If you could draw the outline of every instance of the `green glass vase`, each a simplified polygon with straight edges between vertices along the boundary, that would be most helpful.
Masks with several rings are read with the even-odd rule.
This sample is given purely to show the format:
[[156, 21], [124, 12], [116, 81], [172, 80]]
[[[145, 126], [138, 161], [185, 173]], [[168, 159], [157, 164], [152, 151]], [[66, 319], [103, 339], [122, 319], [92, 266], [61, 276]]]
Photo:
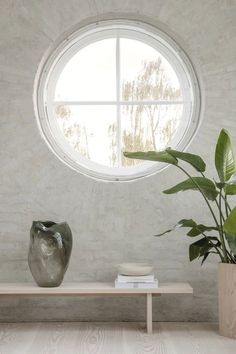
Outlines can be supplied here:
[[33, 221], [30, 233], [30, 243], [28, 257], [28, 262], [30, 270], [35, 281], [40, 287], [56, 287], [61, 285], [68, 266], [72, 248], [72, 234], [69, 225], [65, 222], [61, 223], [57, 223], [50, 221]]

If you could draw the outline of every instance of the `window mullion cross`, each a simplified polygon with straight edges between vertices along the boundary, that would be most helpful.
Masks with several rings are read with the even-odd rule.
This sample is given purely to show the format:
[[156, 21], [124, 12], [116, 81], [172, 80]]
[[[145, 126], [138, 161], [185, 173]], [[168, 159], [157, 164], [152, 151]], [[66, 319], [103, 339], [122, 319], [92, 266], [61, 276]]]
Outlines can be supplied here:
[[121, 158], [121, 109], [120, 90], [120, 38], [118, 35], [116, 38], [116, 92], [117, 112], [117, 153], [118, 163], [118, 167], [121, 167], [122, 163]]

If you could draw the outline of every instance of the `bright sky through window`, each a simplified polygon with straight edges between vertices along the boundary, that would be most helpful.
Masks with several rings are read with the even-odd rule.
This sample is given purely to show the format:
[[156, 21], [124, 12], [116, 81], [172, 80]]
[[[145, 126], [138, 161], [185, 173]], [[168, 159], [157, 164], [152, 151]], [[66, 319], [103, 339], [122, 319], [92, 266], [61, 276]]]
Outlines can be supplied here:
[[182, 96], [179, 81], [175, 72], [166, 59], [152, 47], [140, 41], [119, 37], [96, 41], [82, 49], [72, 57], [63, 70], [56, 85], [55, 96], [55, 111], [61, 131], [66, 139], [72, 147], [86, 158], [103, 165], [111, 167], [125, 167], [138, 162], [125, 159], [122, 154], [122, 150], [156, 150], [164, 148], [169, 143], [177, 128], [183, 111]]

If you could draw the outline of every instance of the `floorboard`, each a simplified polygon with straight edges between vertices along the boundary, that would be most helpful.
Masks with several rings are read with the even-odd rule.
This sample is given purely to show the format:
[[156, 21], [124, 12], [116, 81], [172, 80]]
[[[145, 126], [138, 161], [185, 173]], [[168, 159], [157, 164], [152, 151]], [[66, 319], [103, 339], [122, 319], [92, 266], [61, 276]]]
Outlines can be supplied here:
[[44, 323], [0, 323], [0, 354], [143, 354], [147, 353], [152, 354], [236, 354], [236, 340], [225, 338], [218, 334], [218, 328], [217, 324], [211, 323], [175, 323], [171, 322], [163, 323], [154, 323], [153, 330], [153, 334], [147, 334], [145, 324], [139, 323], [115, 323], [59, 322], [48, 322]]

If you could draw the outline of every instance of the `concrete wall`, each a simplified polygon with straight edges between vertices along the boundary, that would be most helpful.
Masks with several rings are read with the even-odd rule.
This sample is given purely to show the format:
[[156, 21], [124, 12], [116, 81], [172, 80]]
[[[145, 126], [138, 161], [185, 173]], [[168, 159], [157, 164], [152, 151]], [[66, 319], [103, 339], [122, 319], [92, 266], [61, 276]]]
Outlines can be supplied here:
[[[67, 220], [73, 230], [74, 242], [72, 257], [65, 281], [112, 281], [116, 273], [116, 264], [125, 261], [149, 261], [154, 263], [159, 281], [190, 281], [194, 288], [195, 296], [164, 296], [154, 302], [154, 320], [187, 320], [209, 321], [217, 319], [217, 295], [216, 291], [217, 259], [212, 258], [202, 268], [198, 262], [188, 263], [188, 239], [179, 232], [165, 238], [155, 239], [152, 235], [184, 217], [193, 217], [196, 221], [212, 223], [198, 194], [181, 194], [174, 197], [161, 195], [161, 191], [182, 178], [172, 167], [157, 175], [132, 183], [106, 183], [95, 181], [77, 173], [60, 162], [47, 147], [38, 132], [32, 102], [33, 83], [38, 64], [49, 45], [60, 35], [81, 21], [98, 16], [110, 18], [109, 14], [129, 14], [133, 18], [145, 18], [167, 30], [185, 49], [201, 73], [206, 101], [204, 119], [197, 135], [189, 150], [201, 154], [208, 164], [208, 174], [214, 177], [213, 162], [214, 145], [221, 126], [229, 129], [236, 144], [236, 101], [235, 97], [236, 81], [236, 1], [232, 0], [118, 0], [0, 0], [0, 113], [1, 124], [0, 153], [1, 162], [0, 173], [0, 282], [23, 282], [32, 281], [27, 262], [29, 231], [33, 219]], [[144, 299], [80, 298], [33, 298], [0, 299], [0, 321], [23, 320], [141, 320], [145, 317]]]

